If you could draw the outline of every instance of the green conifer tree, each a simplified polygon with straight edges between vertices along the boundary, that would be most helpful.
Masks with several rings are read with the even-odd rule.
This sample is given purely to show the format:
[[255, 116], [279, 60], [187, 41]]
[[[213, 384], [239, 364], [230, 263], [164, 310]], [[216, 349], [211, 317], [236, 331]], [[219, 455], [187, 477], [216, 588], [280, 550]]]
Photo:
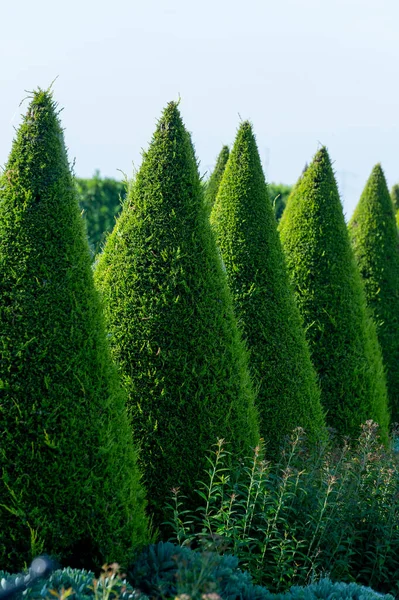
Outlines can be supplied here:
[[297, 426], [303, 427], [313, 441], [324, 432], [325, 424], [315, 372], [311, 362], [300, 315], [290, 286], [277, 229], [277, 224], [268, 192], [255, 139], [250, 123], [244, 122], [240, 127], [223, 176], [211, 215], [211, 222], [224, 263], [237, 317], [242, 326], [244, 335], [250, 354], [250, 364], [253, 376], [258, 386], [257, 403], [260, 419], [260, 431], [267, 443], [267, 450], [270, 456], [276, 456], [283, 440]]
[[397, 226], [399, 227], [399, 184], [395, 184], [392, 188], [391, 193], [391, 197], [394, 209], [395, 218]]
[[381, 354], [374, 324], [367, 313], [365, 296], [351, 247], [332, 167], [326, 148], [321, 148], [291, 194], [280, 223], [280, 233], [289, 271], [299, 307], [304, 320], [312, 358], [319, 376], [323, 405], [327, 412], [327, 423], [343, 434], [357, 436], [359, 425], [370, 418], [379, 423], [382, 437], [387, 440], [388, 423], [387, 394]]
[[367, 303], [373, 315], [382, 352], [386, 371], [389, 402], [392, 418], [395, 422], [399, 422], [399, 247], [398, 232], [392, 202], [382, 168], [379, 164], [374, 167], [349, 224], [349, 232], [358, 267], [363, 280]]
[[45, 551], [73, 564], [91, 565], [97, 560], [126, 560], [127, 553], [147, 540], [145, 508], [124, 393], [108, 347], [99, 296], [94, 286], [88, 242], [65, 149], [62, 130], [51, 92], [38, 90], [34, 94], [26, 115], [19, 129], [0, 183], [0, 553], [0, 563], [3, 569], [18, 570], [36, 554]]
[[211, 211], [217, 195], [218, 190], [226, 165], [228, 161], [230, 151], [228, 146], [224, 145], [216, 161], [216, 165], [205, 186], [204, 198], [208, 213]]
[[258, 440], [258, 424], [245, 350], [233, 314], [232, 303], [209, 223], [191, 140], [186, 131], [176, 104], [171, 102], [164, 111], [124, 208], [98, 262], [95, 279], [103, 295], [112, 347], [130, 397], [130, 407], [135, 425], [134, 430], [141, 448], [140, 459], [155, 523], [160, 524], [164, 518], [163, 510], [173, 486], [182, 486], [182, 492], [191, 496], [206, 464], [206, 454], [219, 436], [225, 438], [234, 454], [246, 453]]
[[399, 208], [399, 184], [395, 184], [392, 188], [391, 193], [391, 198], [393, 205], [395, 214], [398, 212]]

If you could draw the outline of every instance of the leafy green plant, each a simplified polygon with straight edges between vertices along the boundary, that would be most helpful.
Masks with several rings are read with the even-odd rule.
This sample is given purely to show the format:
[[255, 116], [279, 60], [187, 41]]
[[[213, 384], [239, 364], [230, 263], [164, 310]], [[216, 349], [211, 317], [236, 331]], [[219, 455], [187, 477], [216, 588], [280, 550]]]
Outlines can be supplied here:
[[355, 257], [362, 279], [367, 302], [375, 323], [385, 365], [390, 409], [393, 421], [399, 422], [399, 237], [392, 202], [382, 168], [378, 163], [374, 168], [367, 182], [358, 204], [349, 223], [349, 232]]
[[186, 512], [184, 498], [176, 488], [169, 506], [171, 527], [175, 530], [172, 539], [183, 545], [196, 545], [204, 551], [230, 552], [239, 558], [240, 567], [250, 570], [256, 584], [265, 585], [271, 592], [283, 592], [293, 585], [306, 585], [328, 573], [332, 580], [361, 583], [382, 592], [398, 593], [399, 569], [399, 473], [396, 455], [382, 446], [377, 434], [378, 425], [370, 421], [363, 425], [359, 438], [352, 448], [347, 441], [340, 445], [332, 432], [328, 441], [314, 451], [309, 450], [302, 429], [296, 429], [276, 464], [265, 460], [262, 445], [256, 448], [253, 457], [230, 466], [227, 447], [222, 439], [217, 444], [205, 479], [198, 490], [202, 502], [197, 512]]
[[380, 436], [387, 442], [389, 419], [387, 391], [382, 357], [375, 326], [368, 313], [364, 291], [351, 246], [331, 162], [326, 148], [321, 148], [292, 191], [279, 225], [280, 236], [285, 254], [291, 281], [305, 326], [313, 363], [319, 376], [322, 403], [326, 413], [327, 424], [337, 429], [341, 434], [357, 437], [361, 423], [371, 418], [380, 424]]
[[258, 441], [258, 423], [246, 353], [233, 312], [231, 298], [209, 224], [192, 143], [183, 123], [176, 103], [171, 102], [165, 109], [119, 219], [100, 256], [95, 270], [95, 280], [104, 300], [106, 318], [112, 349], [128, 394], [134, 436], [141, 449], [140, 458], [150, 506], [156, 525], [163, 521], [164, 503], [173, 485], [181, 485], [188, 495], [205, 464], [205, 456], [215, 438], [220, 434], [233, 441], [236, 455], [245, 455]]
[[311, 361], [300, 314], [291, 288], [277, 229], [277, 224], [269, 198], [255, 137], [250, 122], [243, 122], [239, 127], [234, 145], [224, 172], [210, 217], [211, 223], [224, 264], [236, 314], [241, 325], [244, 338], [250, 353], [250, 369], [257, 388], [257, 406], [260, 418], [260, 432], [266, 443], [266, 452], [270, 458], [279, 453], [282, 440], [297, 426], [302, 426], [308, 431], [309, 439], [315, 441], [324, 434], [325, 423], [315, 371]]
[[16, 136], [9, 159], [0, 180], [0, 390], [0, 565], [11, 570], [18, 570], [35, 555], [44, 551], [74, 566], [88, 566], [93, 562], [108, 560], [110, 553], [117, 559], [148, 540], [144, 498], [126, 407], [126, 398], [110, 356], [99, 298], [94, 286], [88, 243], [67, 158], [62, 128], [51, 92], [39, 90], [34, 93], [26, 114]]
[[[238, 568], [237, 558], [208, 551], [195, 551], [163, 542], [147, 547], [130, 568], [127, 576], [121, 573], [118, 564], [104, 565], [99, 578], [95, 578], [92, 572], [67, 568], [55, 572], [48, 580], [39, 582], [32, 586], [23, 594], [19, 594], [15, 599], [40, 600], [67, 600], [149, 600], [166, 600], [174, 598], [181, 600], [314, 600], [320, 599], [331, 600], [376, 600], [380, 599], [393, 600], [393, 596], [378, 594], [370, 588], [353, 583], [345, 583], [333, 582], [325, 577], [305, 587], [295, 586], [285, 593], [272, 594], [265, 587], [254, 585], [250, 574]], [[15, 576], [0, 571], [0, 592], [19, 578], [29, 578], [29, 573]]]
[[145, 549], [127, 572], [127, 578], [133, 587], [140, 590], [149, 597], [154, 599], [173, 598], [177, 595], [195, 600], [211, 600], [218, 597], [224, 600], [234, 600], [238, 598], [245, 600], [256, 600], [269, 599], [270, 595], [267, 590], [253, 584], [250, 574], [238, 568], [238, 559], [228, 554], [223, 556], [217, 553], [204, 550], [196, 552], [186, 547], [180, 547], [168, 542], [160, 542], [155, 545], [151, 545]]
[[286, 593], [273, 596], [274, 600], [384, 600], [393, 600], [393, 596], [389, 594], [384, 595], [374, 591], [370, 588], [354, 583], [333, 582], [328, 578], [324, 578], [305, 587], [299, 586], [294, 586]]
[[[134, 590], [121, 572], [118, 563], [104, 565], [97, 579], [92, 571], [68, 568], [55, 570], [47, 579], [39, 579], [28, 587], [26, 591], [17, 595], [17, 600], [53, 600], [57, 598], [61, 600], [68, 598], [72, 600], [135, 600], [147, 600], [141, 592]], [[5, 589], [23, 579], [28, 582], [30, 577], [29, 571], [18, 575], [11, 575], [0, 571], [1, 588]]]

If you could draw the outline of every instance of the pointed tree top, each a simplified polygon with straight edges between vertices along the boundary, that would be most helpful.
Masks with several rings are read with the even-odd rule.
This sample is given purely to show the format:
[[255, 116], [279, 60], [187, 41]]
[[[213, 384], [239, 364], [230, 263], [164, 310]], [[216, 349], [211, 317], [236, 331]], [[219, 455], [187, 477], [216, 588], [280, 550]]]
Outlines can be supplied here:
[[243, 132], [247, 131], [252, 133], [253, 135], [253, 128], [252, 123], [248, 120], [244, 120], [240, 125], [238, 129], [238, 132], [243, 131]]
[[312, 180], [318, 181], [321, 176], [323, 179], [327, 176], [329, 178], [334, 176], [332, 165], [327, 148], [323, 145], [316, 153], [313, 158], [311, 162], [303, 172], [298, 182], [298, 185], [305, 182]]
[[31, 100], [27, 111], [23, 118], [22, 127], [29, 125], [35, 125], [40, 126], [41, 123], [48, 122], [49, 119], [54, 121], [55, 119], [59, 123], [58, 119], [57, 104], [53, 98], [53, 93], [49, 90], [43, 90], [39, 88], [31, 93], [32, 95], [27, 97]]
[[242, 139], [255, 139], [255, 137], [252, 124], [248, 121], [244, 121], [239, 125], [236, 136], [234, 147], [237, 147], [237, 143], [238, 145]]
[[[179, 195], [172, 185], [172, 180], [177, 188], [187, 187], [187, 177], [197, 179], [195, 153], [190, 136], [185, 126], [176, 102], [172, 101], [167, 104], [159, 120], [148, 149], [143, 152], [143, 162], [136, 178], [136, 187], [141, 182], [148, 179], [153, 183], [155, 177], [159, 178], [160, 184], [158, 191], [158, 201], [163, 193], [167, 194], [169, 201], [173, 204], [178, 201]], [[143, 199], [151, 196], [151, 203], [156, 197], [146, 194], [142, 197], [138, 194], [136, 207], [142, 203]], [[181, 168], [186, 168], [186, 178], [181, 177]], [[194, 197], [194, 196], [187, 188], [187, 193]]]
[[372, 172], [379, 173], [383, 175], [384, 175], [384, 172], [382, 168], [381, 163], [377, 163], [373, 168]]
[[[342, 229], [346, 227], [339, 195], [331, 160], [327, 149], [324, 145], [316, 153], [307, 168], [301, 175], [290, 195], [285, 209], [281, 218], [279, 227], [281, 235], [285, 236], [286, 223], [290, 222], [289, 229], [299, 229], [303, 231], [302, 227], [296, 224], [296, 219], [292, 218], [292, 214], [297, 212], [306, 214], [308, 219], [312, 218], [324, 220], [332, 217], [334, 224]], [[330, 217], [327, 217], [327, 213], [324, 209], [320, 212], [321, 205], [330, 213]], [[331, 232], [334, 228], [330, 228]]]
[[384, 186], [385, 187], [389, 195], [389, 193], [385, 176], [384, 172], [380, 163], [377, 163], [373, 168], [369, 178], [368, 182], [374, 181], [379, 183], [379, 184]]
[[37, 195], [55, 198], [51, 191], [53, 185], [58, 185], [60, 177], [64, 177], [64, 185], [68, 187], [71, 176], [69, 163], [65, 146], [63, 130], [59, 116], [58, 104], [54, 101], [52, 91], [39, 89], [30, 93], [30, 103], [15, 136], [7, 164], [2, 179], [6, 188], [14, 198], [15, 203], [20, 203], [22, 196], [16, 195], [16, 190], [22, 188], [31, 189], [29, 199], [25, 198], [25, 202], [34, 203]]
[[358, 204], [349, 223], [355, 225], [356, 221], [363, 210], [371, 211], [375, 214], [379, 214], [381, 218], [387, 211], [392, 214], [392, 220], [394, 217], [394, 211], [386, 180], [385, 175], [380, 163], [379, 163], [374, 166], [366, 184]]
[[331, 165], [331, 162], [328, 151], [326, 147], [327, 146], [322, 146], [316, 153], [311, 164], [318, 163], [327, 163]]
[[237, 131], [235, 143], [232, 151], [237, 149], [242, 142], [247, 143], [256, 143], [256, 138], [253, 130], [253, 126], [250, 121], [246, 120], [240, 124]]
[[387, 184], [385, 174], [380, 163], [378, 163], [373, 167], [372, 172], [370, 178], [377, 178], [381, 180], [381, 182], [387, 189], [388, 191]]
[[157, 129], [156, 131], [166, 131], [172, 127], [184, 127], [182, 119], [178, 106], [179, 103], [175, 101], [170, 101], [166, 106], [158, 122]]

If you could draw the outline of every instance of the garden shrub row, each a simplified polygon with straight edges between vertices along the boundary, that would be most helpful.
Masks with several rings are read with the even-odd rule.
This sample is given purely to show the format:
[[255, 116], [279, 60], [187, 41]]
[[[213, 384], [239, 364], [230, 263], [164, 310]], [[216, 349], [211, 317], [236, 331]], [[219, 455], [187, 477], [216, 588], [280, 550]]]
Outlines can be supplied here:
[[260, 434], [267, 442], [266, 450], [270, 457], [277, 458], [283, 441], [297, 425], [305, 428], [314, 443], [323, 433], [325, 422], [320, 400], [320, 393], [305, 337], [301, 319], [290, 285], [277, 229], [277, 224], [269, 196], [253, 131], [249, 122], [243, 122], [240, 127], [220, 184], [210, 219], [225, 267], [235, 309], [251, 358], [250, 364], [252, 375], [257, 387], [257, 404], [260, 416]]
[[297, 303], [303, 318], [313, 363], [319, 376], [322, 403], [326, 411], [327, 423], [343, 434], [356, 436], [360, 425], [370, 418], [379, 423], [381, 436], [387, 442], [389, 421], [387, 393], [383, 363], [375, 326], [367, 311], [364, 291], [351, 246], [335, 179], [327, 149], [323, 147], [316, 154], [312, 162], [293, 189], [280, 222], [279, 229], [292, 285], [295, 291]]
[[399, 422], [399, 268], [398, 233], [393, 206], [383, 171], [380, 165], [375, 165], [349, 224], [349, 231], [356, 260], [362, 279], [368, 306], [374, 319], [386, 369], [388, 396], [393, 422]]
[[388, 414], [385, 375], [375, 326], [366, 311], [366, 300], [350, 243], [327, 150], [321, 149], [290, 195], [280, 225], [286, 259], [280, 245], [272, 205], [250, 123], [241, 124], [232, 152], [223, 148], [213, 182], [203, 188], [194, 148], [175, 102], [166, 107], [114, 228], [93, 266], [77, 186], [72, 177], [57, 110], [50, 91], [35, 91], [0, 180], [0, 565], [14, 572], [42, 550], [51, 553], [64, 565], [92, 567], [106, 560], [128, 560], [157, 533], [168, 536], [165, 503], [172, 487], [186, 497], [190, 511], [199, 506], [195, 486], [207, 464], [207, 451], [219, 437], [232, 449], [226, 468], [245, 458], [263, 437], [268, 457], [278, 461], [284, 436], [298, 424], [308, 430], [310, 447], [325, 440], [324, 418], [342, 434], [357, 437], [361, 423], [371, 418], [379, 423], [382, 440], [388, 445]]
[[[297, 599], [312, 600], [376, 600], [380, 598], [387, 600], [393, 600], [393, 596], [378, 594], [370, 588], [353, 583], [348, 584], [333, 582], [326, 577], [307, 586], [293, 586], [288, 592], [281, 594], [273, 594], [267, 588], [253, 584], [251, 576], [248, 572], [240, 569], [236, 558], [228, 554], [221, 556], [214, 552], [197, 552], [168, 543], [161, 542], [146, 548], [128, 570], [127, 574], [122, 574], [118, 564], [105, 565], [99, 577], [95, 577], [93, 572], [69, 568], [54, 571], [47, 580], [40, 579], [28, 588], [26, 592], [17, 596], [17, 600], [49, 600], [55, 597], [73, 600], [145, 600], [170, 600], [174, 599], [207, 600], [293, 600]], [[0, 572], [1, 586], [5, 589], [23, 577]]]

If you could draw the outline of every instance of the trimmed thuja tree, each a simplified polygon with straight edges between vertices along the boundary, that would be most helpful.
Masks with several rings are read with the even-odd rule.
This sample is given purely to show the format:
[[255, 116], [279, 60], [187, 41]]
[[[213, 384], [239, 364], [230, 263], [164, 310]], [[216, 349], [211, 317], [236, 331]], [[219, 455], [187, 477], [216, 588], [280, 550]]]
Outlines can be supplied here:
[[251, 383], [247, 368], [247, 358], [234, 317], [231, 300], [204, 206], [201, 184], [192, 145], [176, 104], [172, 102], [165, 109], [115, 228], [108, 239], [96, 269], [95, 279], [103, 294], [107, 320], [113, 351], [128, 390], [135, 434], [141, 448], [140, 458], [149, 500], [157, 524], [162, 521], [164, 508], [173, 486], [182, 486], [182, 493], [191, 495], [207, 464], [206, 455], [219, 436], [225, 438], [234, 454], [245, 454], [258, 442], [258, 426]]
[[392, 202], [382, 168], [378, 163], [373, 169], [349, 225], [350, 236], [355, 256], [363, 282], [367, 302], [374, 318], [385, 364], [392, 421], [399, 422], [399, 269], [398, 232]]
[[392, 188], [391, 193], [391, 197], [393, 205], [396, 223], [398, 227], [399, 225], [399, 184], [395, 184]]
[[72, 564], [92, 565], [97, 560], [125, 560], [127, 553], [147, 540], [143, 497], [125, 398], [116, 369], [111, 361], [98, 294], [94, 287], [88, 243], [67, 158], [62, 130], [51, 93], [40, 90], [34, 93], [26, 115], [19, 129], [0, 183], [0, 563], [3, 569], [18, 570], [35, 554], [44, 551]]
[[298, 425], [304, 428], [313, 442], [324, 432], [325, 424], [315, 372], [311, 362], [299, 311], [295, 304], [294, 295], [291, 289], [277, 230], [277, 225], [264, 176], [256, 143], [251, 125], [245, 121], [239, 128], [211, 215], [211, 221], [226, 269], [230, 289], [232, 293], [236, 315], [243, 328], [243, 332], [250, 354], [250, 365], [254, 379], [258, 385], [257, 405], [260, 416], [260, 431], [266, 442], [266, 449], [270, 457], [276, 455], [284, 438]]
[[218, 191], [219, 187], [229, 156], [230, 152], [228, 146], [224, 145], [217, 159], [216, 165], [206, 184], [204, 196], [205, 196], [205, 201], [208, 212], [212, 210]]
[[280, 232], [289, 271], [299, 307], [303, 317], [312, 358], [319, 376], [323, 405], [327, 412], [327, 423], [345, 435], [358, 436], [360, 424], [371, 418], [379, 423], [381, 436], [387, 441], [388, 423], [387, 394], [381, 354], [374, 324], [367, 313], [365, 296], [351, 247], [333, 171], [327, 150], [323, 147], [316, 154], [311, 164], [296, 185], [289, 199], [280, 223]]
[[395, 184], [392, 188], [391, 193], [391, 198], [393, 205], [395, 215], [398, 212], [399, 208], [399, 184]]

